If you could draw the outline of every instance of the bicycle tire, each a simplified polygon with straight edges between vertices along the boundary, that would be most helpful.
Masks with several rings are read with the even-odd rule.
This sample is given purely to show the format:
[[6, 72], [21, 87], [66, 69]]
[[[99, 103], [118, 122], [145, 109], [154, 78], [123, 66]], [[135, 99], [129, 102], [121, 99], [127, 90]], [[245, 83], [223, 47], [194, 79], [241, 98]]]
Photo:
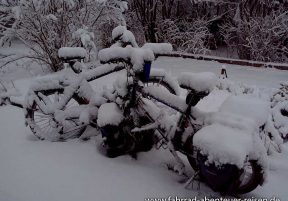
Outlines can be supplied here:
[[247, 162], [251, 165], [252, 171], [252, 175], [249, 180], [246, 184], [241, 186], [241, 183], [240, 176], [237, 183], [240, 183], [240, 185], [238, 184], [235, 189], [235, 193], [240, 194], [244, 194], [252, 191], [257, 188], [257, 186], [263, 183], [264, 178], [263, 171], [262, 167], [258, 164], [256, 160], [250, 160]]
[[[251, 166], [251, 168], [252, 172], [248, 179], [248, 181], [243, 185], [242, 186], [241, 174], [238, 174], [238, 179], [236, 179], [226, 188], [227, 192], [222, 192], [220, 193], [229, 194], [237, 194], [235, 195], [248, 193], [250, 192], [257, 188], [257, 187], [263, 183], [264, 177], [262, 167], [254, 160], [250, 160], [246, 162]], [[196, 158], [191, 157], [187, 156], [188, 161], [194, 171], [199, 171], [199, 168], [198, 163]], [[238, 173], [242, 172], [242, 173], [246, 171], [243, 169], [238, 169]], [[204, 176], [203, 176], [200, 171], [200, 176], [202, 180], [205, 180]], [[245, 176], [246, 175], [242, 176], [245, 177]]]
[[[38, 103], [34, 100], [31, 106], [31, 107], [26, 108], [26, 121], [32, 132], [37, 138], [41, 140], [60, 141], [64, 141], [68, 139], [69, 138], [73, 138], [81, 136], [81, 134], [85, 131], [86, 127], [86, 126], [81, 127], [75, 131], [75, 133], [68, 135], [62, 134], [64, 133], [59, 132], [55, 129], [50, 131], [51, 136], [47, 133], [51, 128], [51, 124], [55, 121], [53, 115], [47, 115], [43, 113], [37, 104]], [[63, 95], [64, 91], [63, 87], [62, 89], [55, 89], [41, 90], [33, 93], [43, 102], [42, 98], [40, 97], [39, 97], [38, 93], [42, 93], [45, 96], [50, 99], [49, 96], [54, 96], [57, 92], [59, 96]], [[80, 97], [76, 94], [75, 93], [65, 107], [66, 108], [68, 107], [70, 102], [72, 101], [78, 105], [87, 104], [87, 100], [83, 99], [85, 98]], [[74, 122], [78, 120], [67, 120], [67, 123], [72, 123], [72, 121], [73, 121], [76, 126], [78, 124]], [[45, 125], [45, 131], [43, 127], [43, 125], [44, 123]], [[42, 128], [39, 126], [42, 125]]]

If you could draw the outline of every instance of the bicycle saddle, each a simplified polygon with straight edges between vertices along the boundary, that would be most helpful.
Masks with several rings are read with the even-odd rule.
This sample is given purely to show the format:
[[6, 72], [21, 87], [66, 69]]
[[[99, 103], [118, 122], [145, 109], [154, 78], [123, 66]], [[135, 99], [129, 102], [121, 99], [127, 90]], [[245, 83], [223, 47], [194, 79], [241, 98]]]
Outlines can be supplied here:
[[178, 79], [178, 83], [180, 84], [180, 87], [186, 89], [191, 90], [197, 92], [211, 92], [216, 85], [217, 83], [217, 78], [215, 74], [210, 72], [194, 73], [190, 73], [184, 72], [186, 73], [182, 73]]

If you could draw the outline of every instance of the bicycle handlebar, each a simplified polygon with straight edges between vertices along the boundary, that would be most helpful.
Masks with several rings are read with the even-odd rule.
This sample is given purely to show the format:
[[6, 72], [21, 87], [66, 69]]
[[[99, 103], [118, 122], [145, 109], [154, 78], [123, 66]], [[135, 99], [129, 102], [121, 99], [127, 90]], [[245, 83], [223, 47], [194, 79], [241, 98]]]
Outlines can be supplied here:
[[123, 62], [127, 64], [132, 67], [133, 70], [137, 71], [141, 71], [143, 70], [143, 66], [146, 62], [150, 62], [154, 61], [155, 57], [153, 51], [149, 49], [139, 48], [134, 48], [130, 46], [124, 48], [122, 47], [112, 47], [103, 49], [99, 52], [98, 56], [100, 60], [101, 63], [116, 63]]

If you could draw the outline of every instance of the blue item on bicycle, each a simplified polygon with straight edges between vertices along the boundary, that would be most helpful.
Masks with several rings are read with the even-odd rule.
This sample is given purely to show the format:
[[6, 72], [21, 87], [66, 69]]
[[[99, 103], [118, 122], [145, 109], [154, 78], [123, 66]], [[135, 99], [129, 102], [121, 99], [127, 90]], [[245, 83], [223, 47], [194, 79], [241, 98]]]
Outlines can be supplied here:
[[145, 61], [143, 69], [143, 73], [141, 77], [141, 80], [144, 82], [150, 81], [149, 80], [151, 68], [151, 61]]

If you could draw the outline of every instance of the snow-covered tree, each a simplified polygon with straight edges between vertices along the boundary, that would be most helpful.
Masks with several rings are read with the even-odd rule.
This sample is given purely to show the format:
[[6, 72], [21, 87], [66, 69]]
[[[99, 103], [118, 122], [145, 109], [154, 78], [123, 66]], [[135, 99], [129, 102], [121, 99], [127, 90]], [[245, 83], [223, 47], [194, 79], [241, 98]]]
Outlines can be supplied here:
[[32, 50], [33, 54], [29, 54], [29, 57], [46, 64], [54, 71], [61, 69], [62, 64], [57, 54], [58, 49], [64, 46], [84, 46], [91, 53], [97, 53], [97, 49], [95, 43], [99, 44], [99, 40], [101, 32], [101, 27], [108, 23], [113, 24], [126, 24], [122, 14], [127, 8], [127, 2], [119, 0], [103, 0], [99, 1], [93, 0], [22, 0], [12, 10], [17, 18], [14, 19], [13, 26], [7, 27], [3, 33], [2, 42], [8, 41], [12, 37], [16, 37], [28, 46]]
[[[140, 44], [147, 41], [152, 42], [162, 42], [169, 41], [178, 49], [185, 51], [196, 53], [205, 53], [209, 49], [216, 49], [221, 46], [232, 46], [234, 50], [238, 50], [239, 57], [243, 59], [251, 59], [265, 61], [287, 61], [287, 55], [286, 51], [288, 40], [286, 34], [287, 27], [286, 22], [287, 20], [288, 0], [180, 0], [130, 0], [130, 6], [127, 17], [127, 27], [135, 33], [136, 37]], [[270, 52], [266, 46], [272, 46]], [[257, 36], [258, 32], [261, 35]]]
[[72, 38], [78, 40], [80, 39], [81, 43], [87, 51], [89, 56], [88, 60], [96, 60], [97, 53], [98, 53], [96, 45], [94, 42], [95, 36], [93, 32], [89, 32], [88, 29], [88, 27], [84, 27], [77, 30], [77, 31], [72, 34]]
[[179, 18], [185, 11], [182, 6], [186, 0], [181, 1], [177, 0], [129, 0], [129, 4], [131, 8], [129, 12], [134, 19], [134, 23], [130, 25], [138, 26], [137, 22], [140, 23], [144, 32], [146, 40], [150, 42], [158, 42], [157, 33], [159, 23], [163, 20], [170, 19], [177, 17]]

